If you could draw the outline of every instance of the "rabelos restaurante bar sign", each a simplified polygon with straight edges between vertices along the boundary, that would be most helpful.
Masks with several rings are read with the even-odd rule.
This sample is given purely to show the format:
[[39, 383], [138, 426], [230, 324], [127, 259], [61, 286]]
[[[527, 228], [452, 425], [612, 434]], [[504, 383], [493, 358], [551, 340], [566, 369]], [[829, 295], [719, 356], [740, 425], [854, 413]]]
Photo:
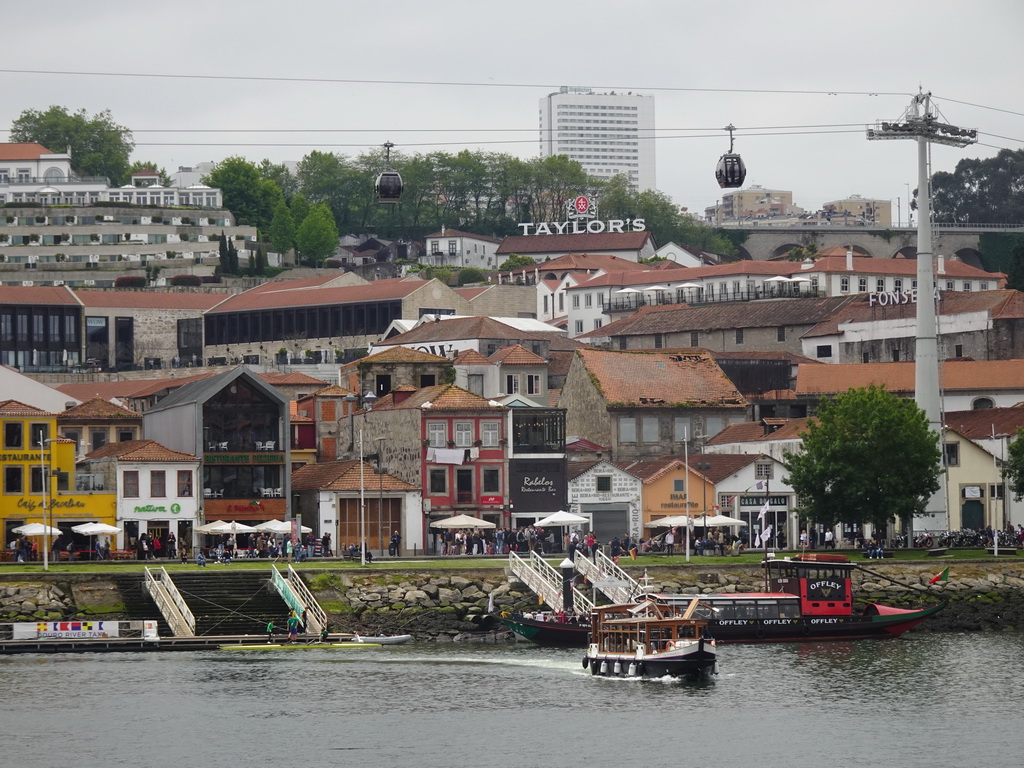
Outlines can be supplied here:
[[601, 220], [598, 215], [597, 198], [578, 196], [566, 203], [566, 220], [559, 222], [521, 223], [517, 224], [523, 235], [544, 235], [589, 234], [639, 232], [646, 230], [645, 219], [636, 218]]

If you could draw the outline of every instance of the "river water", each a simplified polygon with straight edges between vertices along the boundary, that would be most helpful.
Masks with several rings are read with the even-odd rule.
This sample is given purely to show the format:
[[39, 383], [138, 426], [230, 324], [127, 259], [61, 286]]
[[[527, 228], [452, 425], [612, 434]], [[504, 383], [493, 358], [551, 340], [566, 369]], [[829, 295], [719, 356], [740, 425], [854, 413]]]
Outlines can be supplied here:
[[810, 767], [871, 765], [903, 768], [953, 766], [1016, 767], [1022, 765], [1024, 634], [911, 634], [895, 640], [813, 644], [729, 645], [720, 648], [721, 675], [710, 685], [595, 678], [581, 667], [582, 651], [543, 649], [528, 645], [486, 646], [420, 644], [351, 650], [0, 656], [0, 683], [6, 699], [0, 706], [3, 764], [23, 768], [65, 766], [233, 766], [398, 766], [414, 768], [604, 766]]

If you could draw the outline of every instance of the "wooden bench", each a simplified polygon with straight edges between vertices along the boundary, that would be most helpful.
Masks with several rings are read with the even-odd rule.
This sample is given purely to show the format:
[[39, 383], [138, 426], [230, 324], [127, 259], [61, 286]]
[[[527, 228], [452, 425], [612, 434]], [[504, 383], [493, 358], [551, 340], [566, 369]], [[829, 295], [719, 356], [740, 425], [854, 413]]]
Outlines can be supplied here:
[[987, 553], [991, 555], [997, 555], [1001, 556], [1006, 555], [1016, 555], [1019, 550], [1010, 546], [1004, 547], [1001, 546], [997, 549], [993, 547], [986, 548]]
[[941, 557], [947, 555], [947, 548], [935, 548], [927, 551], [927, 557]]

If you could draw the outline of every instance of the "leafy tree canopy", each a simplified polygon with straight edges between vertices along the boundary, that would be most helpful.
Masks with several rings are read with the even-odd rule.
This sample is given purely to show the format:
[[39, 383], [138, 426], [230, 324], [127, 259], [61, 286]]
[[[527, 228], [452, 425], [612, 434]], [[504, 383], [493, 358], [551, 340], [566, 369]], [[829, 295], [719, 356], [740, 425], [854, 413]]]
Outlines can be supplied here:
[[296, 237], [299, 252], [308, 266], [316, 267], [321, 266], [324, 260], [334, 253], [339, 243], [339, 236], [331, 211], [325, 203], [319, 203], [311, 206], [308, 214], [297, 232]]
[[252, 163], [241, 157], [235, 156], [219, 162], [211, 173], [203, 179], [203, 183], [222, 190], [225, 205], [234, 215], [238, 224], [250, 224], [264, 231], [269, 227], [276, 204], [283, 199], [282, 192], [275, 182], [261, 177], [259, 169]]
[[816, 418], [808, 423], [801, 450], [786, 453], [784, 462], [789, 472], [788, 481], [802, 502], [801, 515], [813, 522], [831, 526], [841, 523], [872, 523], [877, 526], [887, 525], [895, 517], [906, 519], [923, 513], [927, 499], [939, 489], [940, 455], [937, 435], [929, 429], [925, 414], [913, 401], [902, 399], [882, 388], [872, 387], [851, 389], [833, 399], [821, 401]]
[[1003, 477], [1007, 484], [1008, 490], [1014, 494], [1015, 501], [1024, 498], [1024, 430], [1018, 429], [1008, 447], [1007, 454], [1002, 471]]
[[129, 181], [130, 156], [134, 146], [132, 134], [128, 129], [115, 123], [108, 109], [90, 118], [84, 109], [72, 113], [61, 106], [51, 106], [47, 111], [25, 110], [11, 125], [10, 142], [36, 142], [59, 154], [70, 148], [72, 169], [81, 176], [106, 176], [114, 187], [122, 185]]
[[1003, 149], [994, 157], [982, 159], [966, 158], [959, 161], [953, 173], [939, 172], [932, 175], [932, 203], [935, 220], [941, 223], [979, 223], [1024, 224], [1024, 150], [1007, 150]]
[[274, 210], [273, 218], [268, 229], [271, 245], [276, 253], [285, 253], [295, 247], [296, 226], [291, 211], [285, 201], [280, 200]]
[[498, 269], [501, 271], [511, 271], [531, 266], [536, 264], [536, 260], [527, 255], [511, 254], [506, 260], [499, 265]]

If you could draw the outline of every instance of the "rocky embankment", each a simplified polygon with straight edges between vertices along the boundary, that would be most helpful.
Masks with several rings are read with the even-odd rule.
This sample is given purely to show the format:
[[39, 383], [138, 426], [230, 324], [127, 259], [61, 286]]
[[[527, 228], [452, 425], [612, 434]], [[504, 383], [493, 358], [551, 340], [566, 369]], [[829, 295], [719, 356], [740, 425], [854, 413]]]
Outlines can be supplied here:
[[[538, 599], [522, 584], [507, 577], [504, 570], [486, 569], [453, 572], [375, 568], [371, 570], [308, 570], [303, 575], [314, 595], [331, 618], [333, 631], [357, 631], [368, 634], [411, 633], [419, 639], [441, 642], [500, 642], [511, 639], [487, 608], [493, 601], [495, 611], [536, 609]], [[948, 582], [931, 585], [927, 581], [947, 563], [905, 564], [872, 564], [854, 573], [854, 592], [859, 606], [872, 601], [906, 608], [946, 600], [949, 606], [914, 631], [1024, 630], [1024, 559], [1003, 561], [952, 561]], [[108, 575], [82, 574], [26, 578], [25, 573], [0, 576], [0, 622], [56, 619], [76, 615], [124, 618], [124, 598]], [[692, 566], [647, 568], [648, 584], [652, 590], [676, 593], [744, 592], [764, 589], [760, 566]], [[645, 570], [635, 567], [631, 575], [642, 580]]]

